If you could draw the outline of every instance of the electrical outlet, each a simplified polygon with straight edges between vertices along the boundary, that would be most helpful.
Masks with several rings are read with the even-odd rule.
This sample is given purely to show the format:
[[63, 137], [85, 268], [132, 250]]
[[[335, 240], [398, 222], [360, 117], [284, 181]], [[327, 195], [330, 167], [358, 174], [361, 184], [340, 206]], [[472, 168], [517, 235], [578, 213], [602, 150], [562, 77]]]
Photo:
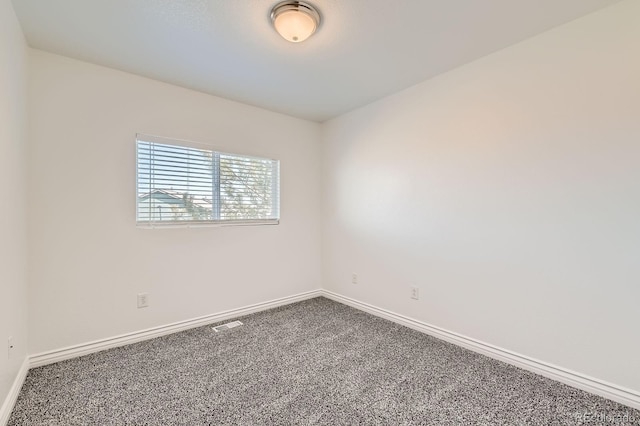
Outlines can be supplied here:
[[419, 300], [419, 288], [416, 286], [411, 286], [411, 297], [412, 299]]
[[149, 297], [148, 293], [139, 293], [137, 296], [137, 307], [140, 308], [148, 307], [149, 305]]
[[12, 358], [14, 348], [13, 337], [9, 337], [7, 343], [7, 354], [8, 358]]
[[352, 272], [352, 276], [351, 280], [352, 284], [358, 284], [358, 278], [357, 274], [353, 273]]

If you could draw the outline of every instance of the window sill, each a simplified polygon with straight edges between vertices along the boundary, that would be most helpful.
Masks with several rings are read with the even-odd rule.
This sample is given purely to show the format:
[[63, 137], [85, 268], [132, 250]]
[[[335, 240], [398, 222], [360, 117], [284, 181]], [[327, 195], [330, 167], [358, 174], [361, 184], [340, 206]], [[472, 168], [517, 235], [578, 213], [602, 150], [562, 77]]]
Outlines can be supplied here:
[[167, 221], [166, 223], [156, 222], [137, 222], [135, 227], [145, 229], [163, 229], [186, 228], [220, 227], [239, 226], [252, 226], [275, 225], [279, 225], [279, 219], [277, 220], [253, 220], [231, 221], [209, 222], [171, 222]]

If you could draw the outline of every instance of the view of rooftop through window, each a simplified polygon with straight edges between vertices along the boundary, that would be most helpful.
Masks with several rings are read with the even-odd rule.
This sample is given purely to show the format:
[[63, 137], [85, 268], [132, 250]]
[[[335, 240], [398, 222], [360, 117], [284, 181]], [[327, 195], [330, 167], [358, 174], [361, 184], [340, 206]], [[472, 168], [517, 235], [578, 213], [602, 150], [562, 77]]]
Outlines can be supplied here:
[[168, 143], [148, 142], [139, 134], [137, 144], [137, 223], [160, 224], [195, 222], [277, 222], [279, 218], [279, 161], [270, 159], [231, 154]]

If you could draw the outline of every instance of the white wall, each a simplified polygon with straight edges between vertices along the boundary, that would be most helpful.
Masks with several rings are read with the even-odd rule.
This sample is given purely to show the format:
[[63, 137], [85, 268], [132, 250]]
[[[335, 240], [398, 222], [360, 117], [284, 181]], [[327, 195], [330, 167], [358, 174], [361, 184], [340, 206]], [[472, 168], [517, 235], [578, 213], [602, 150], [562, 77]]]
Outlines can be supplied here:
[[[640, 321], [640, 46], [640, 1], [627, 0], [423, 83], [326, 123], [323, 129], [325, 235], [324, 242], [324, 282], [326, 289], [525, 355], [640, 392], [638, 325]], [[408, 295], [411, 282], [420, 287], [421, 299], [413, 302]], [[351, 272], [359, 274], [359, 284], [351, 285]]]
[[[320, 288], [320, 210], [319, 125], [117, 71], [34, 50], [30, 54], [30, 221], [30, 350], [33, 354], [205, 315]], [[135, 225], [135, 132], [207, 143], [232, 152], [273, 156], [281, 161], [281, 223], [277, 226], [263, 226], [181, 229], [138, 229]], [[136, 308], [136, 293], [150, 293], [150, 308]]]
[[[27, 117], [26, 112], [27, 90], [27, 47], [17, 20], [9, 0], [0, 0], [0, 182], [2, 182], [2, 206], [0, 210], [0, 407], [5, 400], [10, 388], [27, 354], [27, 249], [26, 202], [27, 182], [26, 167]], [[14, 339], [14, 352], [9, 359], [7, 351], [7, 340], [11, 335]]]

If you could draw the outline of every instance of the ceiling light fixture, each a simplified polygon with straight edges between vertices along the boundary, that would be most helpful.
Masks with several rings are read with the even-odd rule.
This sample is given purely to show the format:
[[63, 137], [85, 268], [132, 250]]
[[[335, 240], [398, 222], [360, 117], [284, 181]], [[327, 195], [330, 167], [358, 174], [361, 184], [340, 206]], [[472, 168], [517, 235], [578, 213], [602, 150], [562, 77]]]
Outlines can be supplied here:
[[271, 19], [276, 30], [285, 40], [296, 43], [304, 41], [314, 33], [320, 24], [320, 14], [311, 4], [300, 1], [284, 1], [275, 5], [271, 12]]

